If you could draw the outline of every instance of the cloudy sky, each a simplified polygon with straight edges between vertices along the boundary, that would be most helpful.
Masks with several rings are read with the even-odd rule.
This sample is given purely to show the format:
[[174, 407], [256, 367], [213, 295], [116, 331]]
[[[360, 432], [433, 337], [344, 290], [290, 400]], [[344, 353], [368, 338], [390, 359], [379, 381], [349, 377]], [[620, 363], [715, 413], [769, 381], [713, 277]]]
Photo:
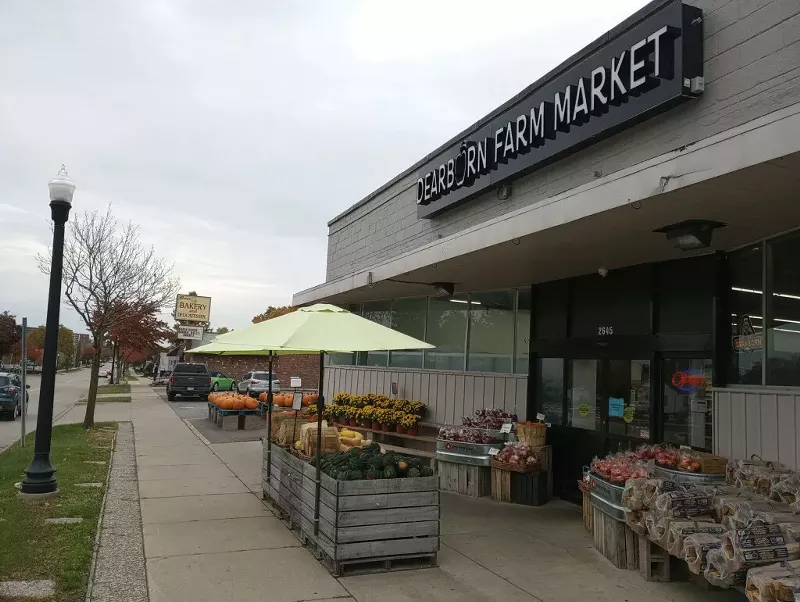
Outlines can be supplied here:
[[[112, 205], [117, 217], [140, 224], [143, 239], [174, 265], [184, 290], [212, 296], [212, 326], [242, 327], [268, 305], [289, 304], [293, 292], [324, 282], [328, 219], [356, 202], [644, 5], [646, 0], [475, 1], [469, 0], [386, 1], [192, 0], [4, 0], [0, 5], [0, 309], [27, 316], [33, 325], [45, 322], [47, 278], [36, 270], [35, 254], [46, 249], [50, 237], [47, 182], [64, 162], [77, 185], [73, 213]], [[61, 322], [84, 332], [78, 315], [64, 307]]]

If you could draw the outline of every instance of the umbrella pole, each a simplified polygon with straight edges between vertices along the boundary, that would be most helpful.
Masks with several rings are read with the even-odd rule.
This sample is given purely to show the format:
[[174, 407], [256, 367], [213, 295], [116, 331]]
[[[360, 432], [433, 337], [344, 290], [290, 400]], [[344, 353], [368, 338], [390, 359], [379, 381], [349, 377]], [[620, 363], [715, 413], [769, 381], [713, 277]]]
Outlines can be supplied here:
[[321, 482], [321, 456], [322, 434], [322, 418], [324, 407], [323, 387], [324, 381], [324, 351], [320, 351], [319, 360], [319, 380], [317, 406], [317, 439], [315, 465], [316, 465], [316, 485], [315, 498], [314, 521], [314, 533], [316, 537], [319, 532], [319, 525]]
[[267, 420], [267, 433], [268, 443], [267, 448], [268, 452], [267, 457], [267, 475], [268, 483], [271, 483], [271, 448], [272, 426], [273, 395], [272, 392], [273, 368], [272, 350], [269, 353], [269, 377], [267, 401], [268, 405]]

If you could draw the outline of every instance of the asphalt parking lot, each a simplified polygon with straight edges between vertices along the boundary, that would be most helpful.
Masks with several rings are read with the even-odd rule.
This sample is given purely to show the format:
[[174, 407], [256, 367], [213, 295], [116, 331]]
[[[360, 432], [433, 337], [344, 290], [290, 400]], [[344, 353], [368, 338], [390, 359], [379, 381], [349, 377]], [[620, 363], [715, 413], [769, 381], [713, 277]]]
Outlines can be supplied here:
[[258, 441], [266, 435], [266, 430], [223, 431], [208, 420], [208, 403], [198, 398], [189, 398], [177, 397], [174, 402], [167, 401], [165, 385], [152, 388], [166, 404], [182, 419], [190, 424], [212, 444], [251, 441]]

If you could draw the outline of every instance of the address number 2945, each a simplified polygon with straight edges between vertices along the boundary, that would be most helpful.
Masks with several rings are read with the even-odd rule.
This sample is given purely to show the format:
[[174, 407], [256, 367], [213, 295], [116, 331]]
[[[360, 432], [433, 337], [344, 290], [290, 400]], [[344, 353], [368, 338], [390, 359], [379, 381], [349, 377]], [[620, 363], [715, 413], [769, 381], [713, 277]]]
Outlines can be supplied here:
[[614, 334], [613, 327], [614, 326], [598, 326], [597, 331], [598, 336], [605, 336], [612, 335]]

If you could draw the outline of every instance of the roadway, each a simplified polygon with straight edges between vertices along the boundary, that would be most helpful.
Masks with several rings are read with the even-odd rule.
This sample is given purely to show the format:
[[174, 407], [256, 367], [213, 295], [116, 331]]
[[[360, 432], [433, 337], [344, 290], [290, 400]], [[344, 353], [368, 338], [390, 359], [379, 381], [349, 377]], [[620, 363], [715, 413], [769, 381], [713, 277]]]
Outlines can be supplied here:
[[[72, 372], [57, 374], [54, 396], [54, 422], [73, 407], [81, 396], [85, 396], [88, 392], [91, 369], [87, 368]], [[39, 399], [41, 376], [37, 374], [27, 374], [26, 378], [29, 385], [29, 405], [26, 420], [26, 431], [29, 433], [35, 430], [38, 414]], [[13, 421], [0, 420], [0, 451], [17, 441], [21, 435], [21, 417]]]

